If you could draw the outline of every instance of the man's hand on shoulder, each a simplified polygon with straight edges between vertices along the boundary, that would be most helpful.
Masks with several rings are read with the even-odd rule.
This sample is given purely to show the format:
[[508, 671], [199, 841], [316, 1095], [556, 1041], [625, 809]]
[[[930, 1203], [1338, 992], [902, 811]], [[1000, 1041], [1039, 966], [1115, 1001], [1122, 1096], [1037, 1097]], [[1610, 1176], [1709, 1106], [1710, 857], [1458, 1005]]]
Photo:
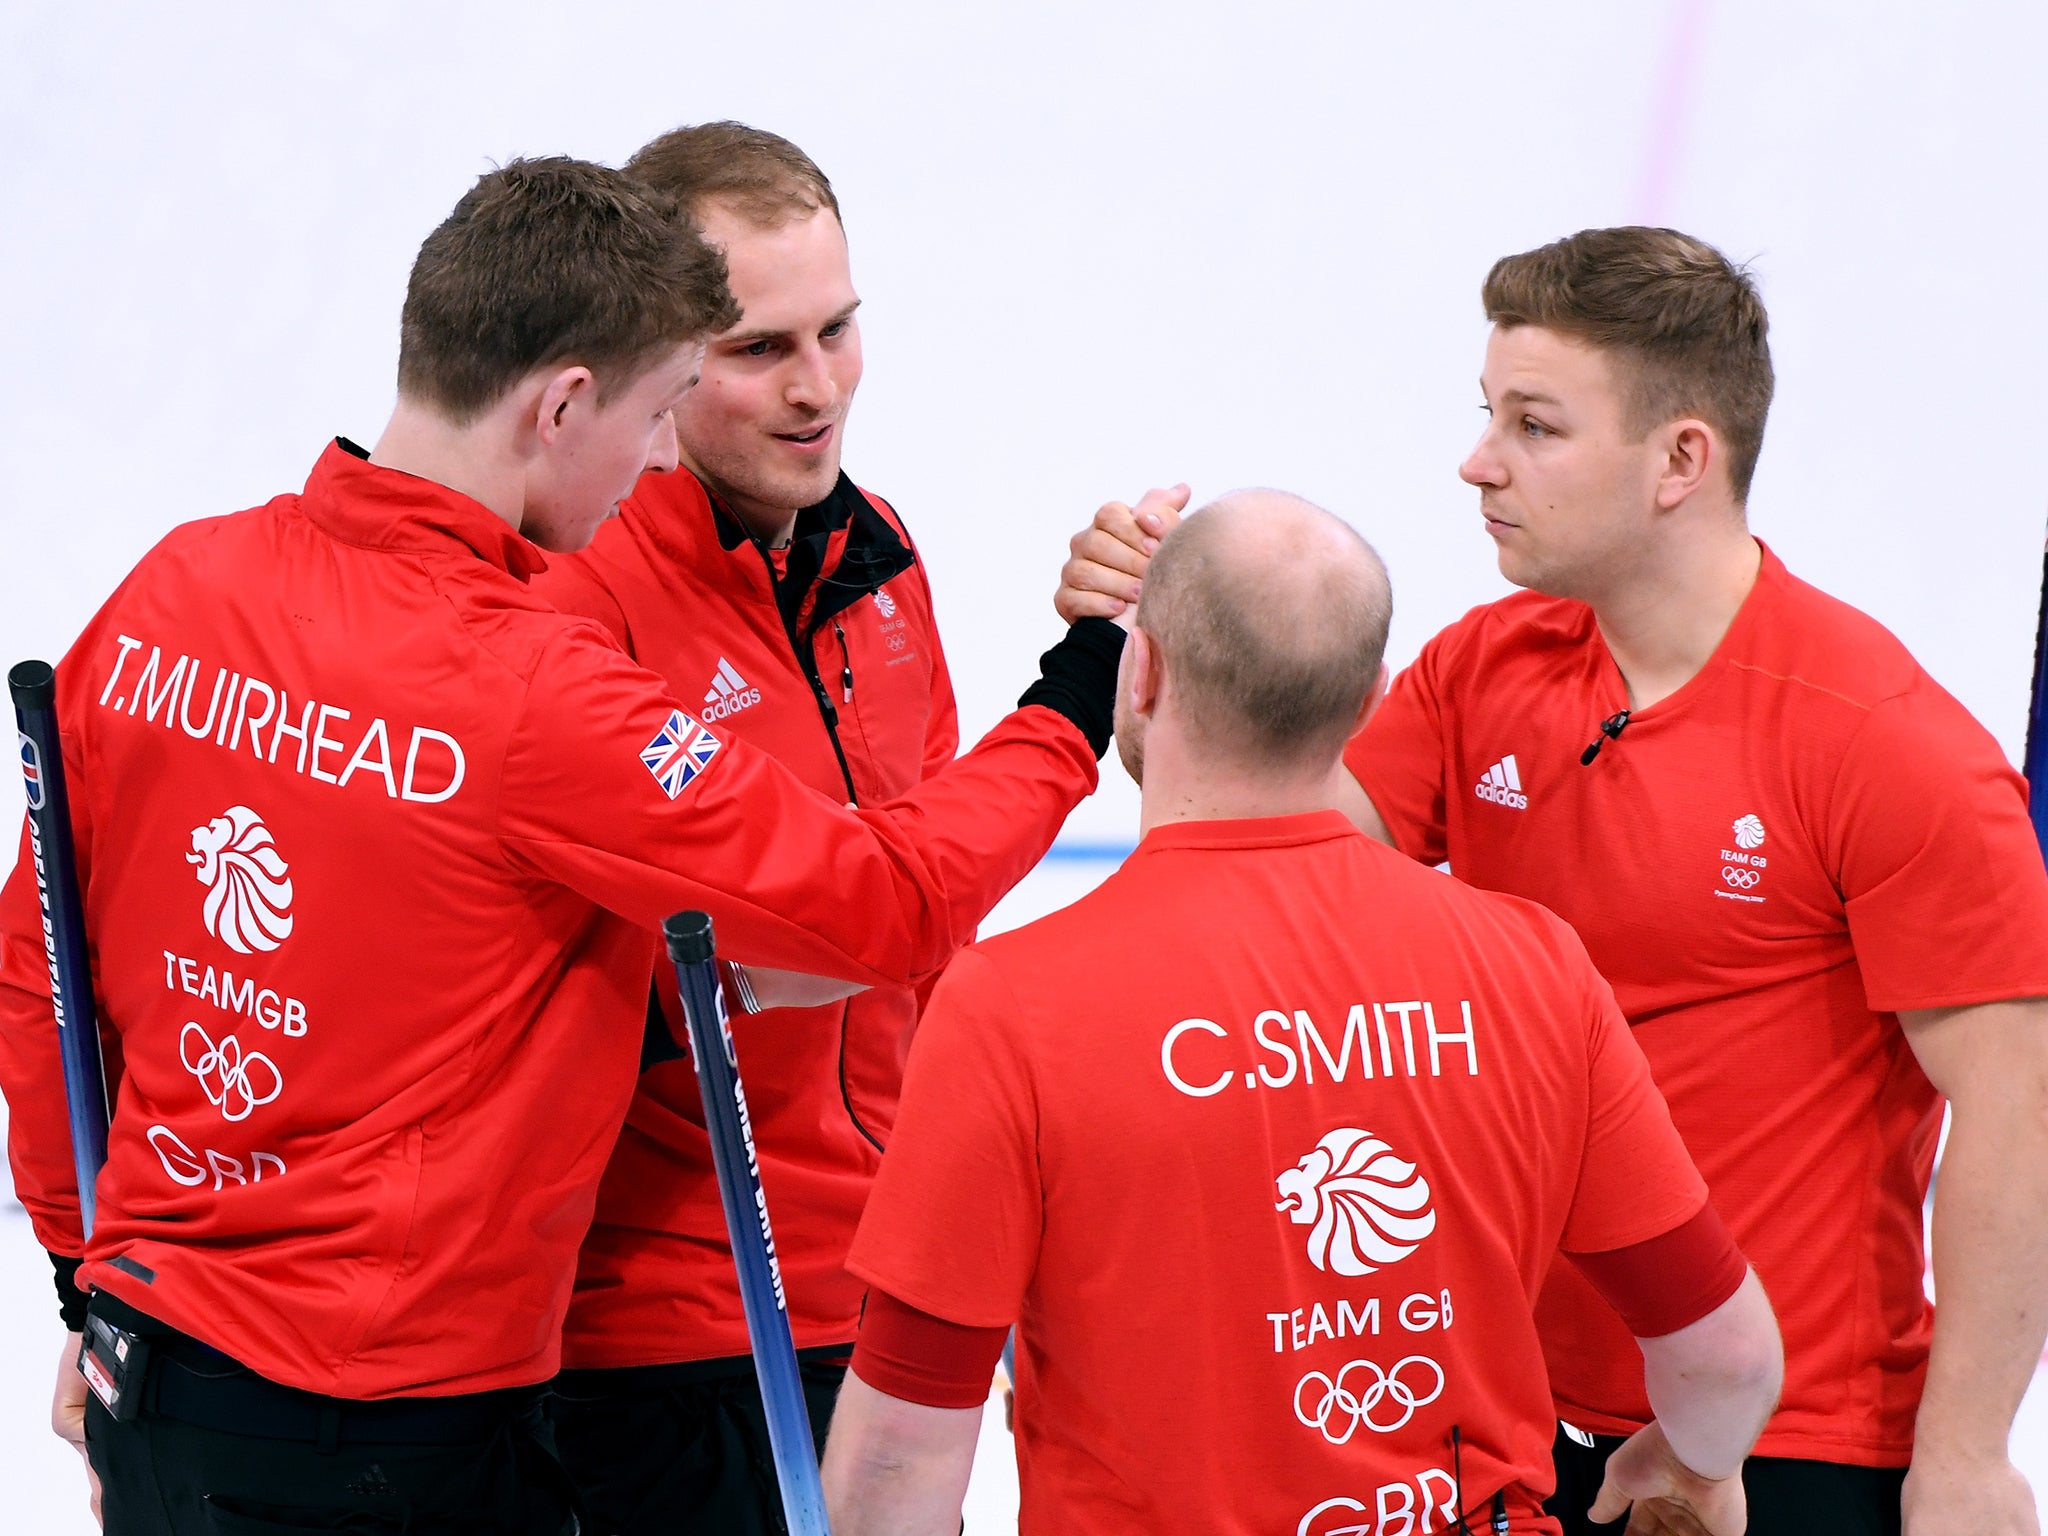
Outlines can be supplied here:
[[1978, 1463], [1957, 1463], [1917, 1451], [1902, 1493], [1903, 1536], [2039, 1536], [2040, 1526], [2032, 1491], [2025, 1477], [2004, 1456]]
[[92, 1513], [97, 1523], [102, 1520], [100, 1483], [89, 1459], [85, 1438], [86, 1397], [89, 1389], [77, 1363], [82, 1344], [82, 1334], [75, 1332], [66, 1333], [58, 1368], [51, 1409], [51, 1426], [54, 1433], [74, 1447], [85, 1461]]
[[1062, 620], [1070, 624], [1083, 617], [1103, 617], [1130, 627], [1147, 565], [1160, 540], [1179, 520], [1190, 498], [1189, 486], [1182, 484], [1170, 488], [1149, 490], [1134, 506], [1119, 502], [1104, 503], [1089, 526], [1070, 540], [1070, 558], [1063, 567], [1054, 605]]

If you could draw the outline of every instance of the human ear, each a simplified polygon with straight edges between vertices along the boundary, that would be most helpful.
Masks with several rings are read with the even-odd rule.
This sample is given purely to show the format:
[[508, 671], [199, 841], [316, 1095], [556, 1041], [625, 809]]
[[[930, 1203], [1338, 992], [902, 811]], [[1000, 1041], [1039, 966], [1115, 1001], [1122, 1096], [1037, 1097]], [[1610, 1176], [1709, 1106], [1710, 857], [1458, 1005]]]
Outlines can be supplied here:
[[576, 365], [562, 368], [544, 377], [536, 403], [534, 420], [537, 433], [544, 444], [552, 445], [566, 426], [573, 408], [593, 402], [595, 398], [595, 377], [587, 367]]
[[1364, 702], [1349, 734], [1354, 736], [1363, 728], [1386, 697], [1391, 681], [1391, 667], [1382, 662], [1374, 685]]
[[1718, 440], [1710, 426], [1696, 419], [1682, 419], [1668, 425], [1663, 431], [1664, 461], [1658, 477], [1656, 502], [1661, 511], [1675, 509], [1699, 490], [1722, 453]]
[[1163, 671], [1160, 653], [1144, 630], [1134, 628], [1130, 633], [1121, 662], [1119, 686], [1130, 709], [1138, 715], [1149, 716], [1154, 712], [1163, 683]]

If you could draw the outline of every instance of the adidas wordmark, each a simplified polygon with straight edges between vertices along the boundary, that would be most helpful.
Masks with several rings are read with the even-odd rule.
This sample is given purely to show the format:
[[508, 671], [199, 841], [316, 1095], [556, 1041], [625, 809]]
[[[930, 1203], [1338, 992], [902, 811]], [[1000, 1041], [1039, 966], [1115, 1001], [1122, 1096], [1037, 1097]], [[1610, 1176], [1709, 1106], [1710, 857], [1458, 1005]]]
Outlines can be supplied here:
[[723, 719], [761, 701], [761, 690], [749, 685], [726, 658], [721, 657], [710, 687], [704, 697], [704, 715], [707, 720]]
[[1523, 791], [1514, 754], [1509, 754], [1487, 770], [1475, 787], [1476, 797], [1512, 809], [1523, 810], [1528, 807], [1528, 795]]

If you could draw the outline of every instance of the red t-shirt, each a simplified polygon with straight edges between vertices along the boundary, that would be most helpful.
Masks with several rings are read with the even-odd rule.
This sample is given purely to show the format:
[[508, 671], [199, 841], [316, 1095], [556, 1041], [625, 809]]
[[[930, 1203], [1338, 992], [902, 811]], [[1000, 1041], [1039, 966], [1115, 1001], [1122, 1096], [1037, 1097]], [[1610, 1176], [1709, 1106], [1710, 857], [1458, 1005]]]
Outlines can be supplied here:
[[[1907, 1462], [1933, 1318], [1924, 1296], [1921, 1218], [1941, 1108], [1892, 1013], [2048, 994], [2048, 880], [2025, 813], [2024, 786], [1987, 733], [1876, 622], [1793, 577], [1766, 548], [1755, 587], [1708, 665], [1678, 693], [1636, 714], [1589, 766], [1579, 757], [1627, 693], [1586, 605], [1524, 593], [1478, 609], [1431, 641], [1348, 751], [1346, 759], [1405, 853], [1450, 864], [1465, 882], [1538, 900], [1572, 923], [1615, 992], [1715, 1199], [1775, 1304], [1788, 1352], [1782, 1405], [1757, 1447], [1761, 1453], [1882, 1466]], [[1556, 1268], [1539, 1312], [1560, 1416], [1587, 1429], [1622, 1434], [1650, 1417], [1633, 1346], [1619, 1320], [1570, 1266]]]
[[848, 1263], [860, 1278], [917, 1309], [970, 1328], [1018, 1323], [1018, 1436], [1024, 1533], [1212, 1528], [1317, 1533], [1428, 1512], [1440, 1530], [1459, 1487], [1473, 1512], [1505, 1486], [1519, 1531], [1556, 1531], [1536, 1509], [1549, 1486], [1552, 1419], [1530, 1307], [1557, 1249], [1623, 1248], [1684, 1224], [1705, 1195], [1608, 992], [1566, 926], [1532, 904], [1487, 895], [1406, 862], [1325, 812], [1263, 821], [1177, 823], [1154, 829], [1116, 875], [1077, 905], [963, 952], [940, 983], [913, 1048], [898, 1125]]

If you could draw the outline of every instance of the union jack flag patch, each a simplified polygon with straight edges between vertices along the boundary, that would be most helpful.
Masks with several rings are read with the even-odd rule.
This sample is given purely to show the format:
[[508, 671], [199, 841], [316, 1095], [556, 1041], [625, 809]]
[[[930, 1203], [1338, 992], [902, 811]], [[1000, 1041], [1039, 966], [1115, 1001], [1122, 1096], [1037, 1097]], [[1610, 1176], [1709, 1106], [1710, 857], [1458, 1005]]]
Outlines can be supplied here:
[[680, 710], [673, 710], [663, 728], [640, 754], [643, 762], [669, 799], [673, 800], [710, 762], [723, 745], [717, 737], [692, 717]]

